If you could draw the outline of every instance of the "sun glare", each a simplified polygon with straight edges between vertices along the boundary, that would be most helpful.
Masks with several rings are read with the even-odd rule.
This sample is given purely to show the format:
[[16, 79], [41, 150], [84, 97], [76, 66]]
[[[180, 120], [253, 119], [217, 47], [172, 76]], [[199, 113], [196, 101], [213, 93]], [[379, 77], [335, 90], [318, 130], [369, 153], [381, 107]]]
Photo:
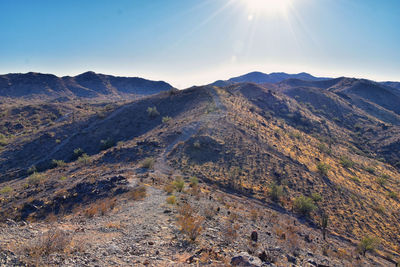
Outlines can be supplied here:
[[282, 15], [286, 14], [288, 9], [291, 5], [293, 0], [241, 0], [248, 10], [252, 17], [254, 14], [261, 15]]

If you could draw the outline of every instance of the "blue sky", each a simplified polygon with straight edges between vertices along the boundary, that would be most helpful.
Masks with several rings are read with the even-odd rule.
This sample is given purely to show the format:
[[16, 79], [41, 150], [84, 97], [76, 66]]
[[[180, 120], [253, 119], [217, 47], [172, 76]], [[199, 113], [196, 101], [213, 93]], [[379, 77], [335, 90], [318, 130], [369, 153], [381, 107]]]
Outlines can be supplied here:
[[115, 75], [138, 76], [158, 80], [165, 80], [180, 88], [227, 78], [255, 70], [266, 72], [282, 71], [293, 73], [305, 71], [315, 75], [361, 77], [378, 80], [400, 80], [400, 1], [396, 0], [204, 0], [72, 0], [65, 1], [42, 0], [0, 0], [0, 73], [36, 71], [61, 75], [75, 75], [88, 70]]

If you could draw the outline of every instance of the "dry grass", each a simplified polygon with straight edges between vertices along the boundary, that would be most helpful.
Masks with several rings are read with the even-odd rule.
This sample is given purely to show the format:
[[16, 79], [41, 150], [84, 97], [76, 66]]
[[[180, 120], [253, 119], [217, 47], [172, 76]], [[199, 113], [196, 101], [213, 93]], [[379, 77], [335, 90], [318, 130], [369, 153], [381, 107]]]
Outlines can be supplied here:
[[147, 190], [145, 186], [139, 186], [135, 188], [134, 188], [128, 192], [127, 191], [126, 196], [130, 199], [135, 201], [142, 200], [147, 196]]
[[104, 215], [115, 208], [117, 200], [114, 198], [106, 198], [108, 199], [104, 199], [97, 201], [98, 202], [92, 204], [85, 210], [84, 211], [84, 215], [89, 218], [91, 218], [97, 215]]
[[177, 223], [180, 228], [180, 230], [190, 241], [194, 242], [201, 233], [203, 229], [202, 230], [202, 226], [204, 219], [204, 218], [195, 213], [192, 207], [188, 204], [185, 204], [179, 208], [178, 211], [179, 214]]

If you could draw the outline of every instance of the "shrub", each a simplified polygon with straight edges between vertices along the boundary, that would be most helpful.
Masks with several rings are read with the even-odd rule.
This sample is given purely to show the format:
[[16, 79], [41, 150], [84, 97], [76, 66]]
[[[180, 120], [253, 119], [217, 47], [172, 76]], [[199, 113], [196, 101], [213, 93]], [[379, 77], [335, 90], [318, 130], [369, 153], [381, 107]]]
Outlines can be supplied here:
[[398, 199], [398, 194], [396, 192], [392, 191], [391, 190], [388, 194], [389, 197], [396, 200]]
[[9, 195], [13, 190], [10, 186], [6, 186], [4, 187], [0, 190], [0, 194], [5, 195]]
[[329, 171], [331, 167], [328, 164], [321, 162], [317, 164], [317, 168], [320, 174], [325, 175], [323, 176], [327, 176]]
[[201, 147], [201, 145], [199, 141], [197, 141], [199, 140], [195, 141], [193, 145], [195, 149], [200, 149]]
[[28, 177], [28, 184], [30, 185], [34, 185], [36, 186], [43, 182], [45, 178], [46, 177], [42, 174], [36, 172], [34, 173]]
[[145, 186], [139, 186], [134, 188], [127, 193], [127, 195], [130, 199], [135, 200], [135, 201], [144, 199], [147, 195], [147, 190]]
[[383, 187], [387, 182], [387, 176], [382, 175], [382, 176], [376, 178], [376, 182], [381, 186]]
[[354, 176], [353, 175], [350, 179], [356, 183], [358, 184], [362, 181], [358, 178], [360, 177]]
[[310, 213], [316, 209], [316, 207], [313, 200], [311, 198], [303, 196], [299, 196], [301, 197], [296, 198], [294, 202], [294, 207], [296, 211], [305, 216], [308, 216]]
[[141, 165], [142, 168], [151, 169], [153, 169], [155, 162], [154, 158], [148, 158], [144, 159]]
[[173, 195], [172, 195], [168, 197], [167, 196], [166, 201], [167, 203], [172, 205], [176, 204], [176, 197]]
[[189, 204], [184, 204], [183, 206], [179, 208], [178, 213], [179, 213], [178, 220], [177, 222], [180, 227], [180, 231], [188, 237], [191, 242], [195, 241], [197, 237], [201, 234], [202, 228], [202, 224], [204, 220], [204, 218], [194, 213], [193, 209], [192, 208]]
[[84, 154], [84, 153], [83, 149], [79, 148], [75, 148], [77, 149], [74, 149], [73, 154], [73, 158], [76, 159], [77, 159]]
[[311, 197], [313, 200], [313, 201], [317, 203], [318, 202], [322, 200], [322, 196], [319, 194], [315, 192], [313, 193], [312, 193]]
[[365, 169], [365, 171], [369, 172], [371, 174], [375, 174], [376, 171], [374, 167], [368, 166], [367, 166], [363, 169]]
[[344, 156], [343, 155], [340, 159], [340, 164], [345, 168], [351, 168], [353, 167], [355, 163], [349, 158]]
[[154, 118], [160, 115], [160, 114], [155, 106], [153, 107], [148, 107], [147, 110], [148, 115], [150, 118]]
[[174, 190], [174, 186], [171, 182], [170, 184], [168, 184], [164, 186], [164, 190], [169, 194], [172, 194]]
[[34, 173], [38, 171], [37, 170], [36, 166], [32, 166], [27, 170], [27, 174], [29, 175]]
[[66, 166], [66, 164], [63, 160], [59, 160], [53, 159], [52, 162], [52, 166], [53, 168], [62, 167]]
[[78, 163], [85, 165], [89, 163], [90, 163], [90, 157], [85, 153], [83, 154], [79, 157], [77, 161], [78, 161]]
[[378, 239], [374, 237], [368, 236], [367, 236], [363, 238], [358, 245], [358, 249], [360, 253], [364, 256], [365, 256], [366, 252], [371, 252], [375, 250], [379, 244], [380, 243]]
[[63, 176], [59, 178], [61, 179], [59, 180], [63, 181], [67, 180], [67, 177], [65, 176]]
[[195, 176], [194, 176], [190, 178], [190, 187], [194, 187], [198, 185], [199, 181], [197, 177]]
[[115, 141], [109, 138], [105, 140], [101, 140], [101, 145], [100, 149], [102, 150], [106, 150], [114, 146], [115, 146], [116, 142], [115, 144]]
[[282, 186], [278, 186], [276, 183], [272, 183], [269, 188], [269, 194], [271, 199], [275, 202], [279, 202], [281, 197], [283, 194], [283, 188]]
[[175, 188], [177, 192], [182, 192], [184, 188], [184, 182], [182, 178], [180, 177], [179, 177], [173, 182], [174, 188]]
[[50, 230], [35, 240], [29, 246], [25, 248], [30, 257], [34, 258], [38, 258], [42, 256], [47, 256], [53, 253], [63, 253], [68, 247], [71, 243], [73, 237], [69, 235], [64, 231], [59, 229], [50, 229]]
[[330, 155], [332, 154], [332, 150], [325, 144], [324, 143], [320, 143], [318, 146], [318, 148], [320, 151], [321, 152], [325, 153], [329, 155]]
[[169, 123], [167, 122], [171, 121], [172, 118], [168, 116], [166, 116], [162, 118], [162, 123]]

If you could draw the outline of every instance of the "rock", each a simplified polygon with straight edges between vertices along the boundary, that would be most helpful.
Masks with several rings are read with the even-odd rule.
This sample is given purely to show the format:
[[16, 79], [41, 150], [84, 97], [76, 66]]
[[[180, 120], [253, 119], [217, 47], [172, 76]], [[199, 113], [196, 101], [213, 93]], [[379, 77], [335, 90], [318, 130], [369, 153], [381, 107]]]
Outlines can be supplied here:
[[250, 255], [246, 252], [242, 252], [235, 256], [231, 259], [231, 264], [232, 266], [251, 267], [257, 267], [262, 266], [262, 261], [258, 258], [254, 257]]

